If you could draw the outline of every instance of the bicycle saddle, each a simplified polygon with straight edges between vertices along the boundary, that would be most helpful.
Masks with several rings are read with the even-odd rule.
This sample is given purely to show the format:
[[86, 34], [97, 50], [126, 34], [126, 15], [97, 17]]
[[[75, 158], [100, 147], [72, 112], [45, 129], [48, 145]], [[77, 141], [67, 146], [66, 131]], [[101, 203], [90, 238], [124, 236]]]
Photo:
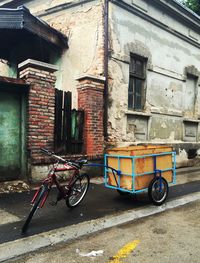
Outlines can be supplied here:
[[88, 161], [85, 159], [81, 159], [83, 160], [76, 160], [75, 162], [81, 165], [83, 165], [87, 163]]

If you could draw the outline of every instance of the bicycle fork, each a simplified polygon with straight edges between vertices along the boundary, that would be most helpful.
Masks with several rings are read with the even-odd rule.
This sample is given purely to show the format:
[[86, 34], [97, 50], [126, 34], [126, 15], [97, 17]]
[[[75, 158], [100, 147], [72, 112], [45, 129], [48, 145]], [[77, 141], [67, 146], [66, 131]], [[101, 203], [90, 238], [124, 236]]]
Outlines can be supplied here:
[[[44, 206], [44, 202], [45, 203], [48, 196], [50, 189], [49, 190], [49, 191], [46, 192], [39, 205], [38, 208], [42, 208]], [[34, 195], [32, 200], [31, 201], [31, 205], [33, 205], [37, 198], [40, 192], [41, 188], [40, 186]]]

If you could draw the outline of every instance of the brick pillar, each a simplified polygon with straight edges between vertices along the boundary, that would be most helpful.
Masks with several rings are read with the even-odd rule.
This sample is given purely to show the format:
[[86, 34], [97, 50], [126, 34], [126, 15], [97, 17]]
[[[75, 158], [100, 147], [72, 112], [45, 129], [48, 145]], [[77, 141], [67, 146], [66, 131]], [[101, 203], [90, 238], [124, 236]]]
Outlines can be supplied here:
[[27, 124], [28, 133], [27, 144], [30, 155], [30, 159], [31, 163], [39, 163], [45, 160], [41, 156], [40, 148], [42, 147], [53, 150], [54, 146], [54, 139], [55, 99], [55, 84], [56, 78], [53, 73], [57, 70], [56, 66], [38, 61], [29, 59], [19, 64], [19, 78], [26, 80], [27, 83], [30, 84], [30, 88], [28, 98], [28, 112], [27, 116], [28, 126]]
[[103, 124], [103, 102], [104, 82], [104, 78], [100, 78], [89, 76], [85, 76], [78, 79], [79, 83], [77, 88], [78, 92], [78, 108], [84, 110], [84, 117], [85, 115], [84, 124], [84, 150], [85, 154], [92, 156], [99, 155], [103, 154], [104, 147]]

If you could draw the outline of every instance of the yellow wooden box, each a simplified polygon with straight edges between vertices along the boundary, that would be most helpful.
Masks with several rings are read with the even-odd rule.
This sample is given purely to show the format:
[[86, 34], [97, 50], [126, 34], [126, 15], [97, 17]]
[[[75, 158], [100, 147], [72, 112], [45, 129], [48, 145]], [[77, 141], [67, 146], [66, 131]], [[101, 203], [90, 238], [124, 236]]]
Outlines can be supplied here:
[[[167, 181], [169, 183], [173, 182], [173, 158], [171, 153], [174, 149], [170, 146], [166, 145], [141, 145], [137, 146], [132, 146], [128, 147], [114, 148], [108, 151], [107, 161], [107, 165], [111, 167], [121, 171], [119, 187], [124, 189], [131, 190], [139, 190], [147, 188], [154, 176], [154, 158], [151, 154], [158, 154], [156, 157], [156, 169], [161, 170], [162, 172], [162, 177], [164, 177]], [[114, 179], [114, 176], [112, 172], [108, 172], [107, 176], [108, 176], [107, 184], [111, 186], [117, 186], [116, 179], [119, 177], [117, 175]], [[140, 159], [136, 156], [146, 156]], [[166, 171], [162, 171], [162, 170], [170, 169], [172, 170]], [[144, 175], [140, 175], [138, 174], [151, 173]], [[136, 158], [125, 158], [131, 156]], [[133, 179], [134, 181], [134, 188], [133, 185]], [[163, 153], [167, 153], [163, 155]], [[130, 176], [126, 175], [129, 174]]]

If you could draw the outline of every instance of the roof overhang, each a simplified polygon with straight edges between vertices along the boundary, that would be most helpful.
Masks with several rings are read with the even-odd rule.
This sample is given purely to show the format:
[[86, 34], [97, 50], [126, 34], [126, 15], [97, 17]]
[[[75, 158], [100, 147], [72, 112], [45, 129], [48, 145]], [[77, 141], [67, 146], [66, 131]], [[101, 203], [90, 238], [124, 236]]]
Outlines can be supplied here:
[[25, 93], [28, 92], [29, 88], [30, 85], [26, 83], [26, 81], [22, 79], [18, 79], [14, 78], [4, 77], [0, 76], [0, 91], [13, 92], [21, 93]]
[[23, 87], [27, 87], [29, 86], [26, 82], [25, 80], [21, 79], [12, 78], [8, 77], [4, 77], [0, 76], [0, 83], [11, 85], [13, 85], [11, 84], [21, 87], [19, 86]]
[[64, 48], [68, 48], [68, 41], [67, 37], [60, 32], [51, 27], [46, 23], [40, 19], [34, 16], [30, 13], [28, 9], [23, 6], [16, 9], [4, 8], [0, 8], [0, 33], [1, 37], [0, 46], [0, 57], [7, 59], [10, 53], [10, 50], [17, 46], [17, 45], [21, 43], [26, 42], [31, 44], [33, 41], [37, 43], [44, 43], [51, 46], [51, 47], [59, 50], [63, 50]]

